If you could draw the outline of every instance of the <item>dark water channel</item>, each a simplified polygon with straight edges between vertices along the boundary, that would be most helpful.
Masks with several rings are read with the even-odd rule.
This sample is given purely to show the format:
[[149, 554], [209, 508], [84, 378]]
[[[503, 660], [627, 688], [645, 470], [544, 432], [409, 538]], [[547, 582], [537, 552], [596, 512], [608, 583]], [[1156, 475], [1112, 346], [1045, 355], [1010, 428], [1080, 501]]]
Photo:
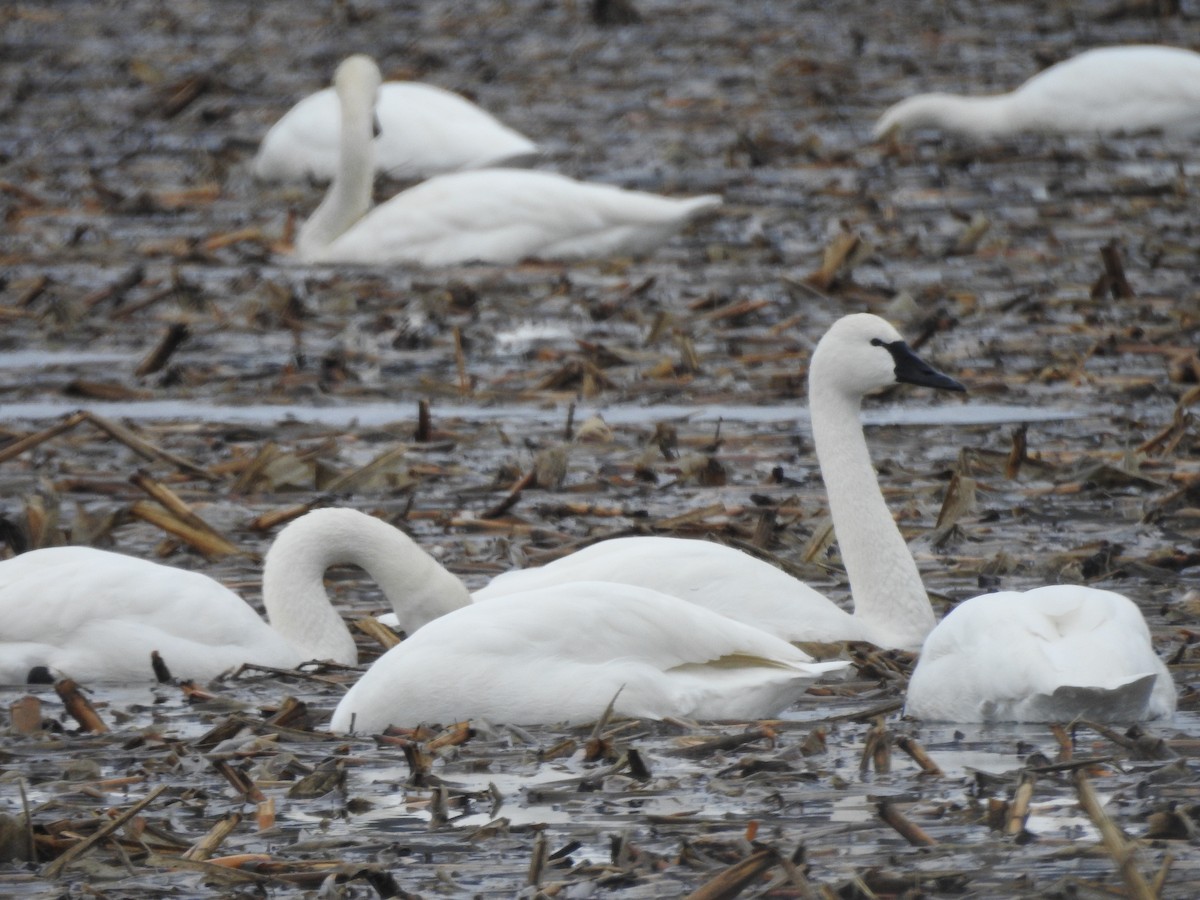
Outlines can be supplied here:
[[[1081, 726], [1071, 733], [1109, 814], [1137, 844], [1137, 866], [1171, 898], [1199, 896], [1196, 640], [1200, 449], [1190, 411], [1200, 370], [1200, 160], [1189, 140], [1022, 137], [979, 149], [923, 132], [891, 149], [870, 142], [871, 122], [890, 103], [915, 90], [1000, 90], [1085, 47], [1134, 41], [1200, 46], [1197, 6], [1160, 18], [1131, 3], [1104, 2], [840, 3], [637, 1], [641, 23], [600, 28], [583, 2], [265, 3], [236, 0], [61, 1], [0, 8], [0, 512], [18, 543], [89, 542], [207, 572], [257, 600], [260, 566], [254, 555], [206, 559], [129, 512], [144, 496], [128, 477], [140, 469], [165, 482], [236, 545], [261, 554], [275, 532], [253, 527], [263, 513], [307, 503], [352, 505], [400, 523], [474, 587], [512, 566], [541, 562], [603, 535], [657, 531], [754, 545], [842, 599], [848, 591], [835, 551], [801, 562], [826, 513], [805, 416], [804, 373], [814, 341], [846, 311], [886, 315], [936, 364], [968, 385], [967, 398], [931, 398], [902, 390], [868, 404], [868, 436], [886, 493], [940, 611], [988, 583], [1013, 588], [1077, 580], [1125, 592], [1141, 605], [1180, 688], [1179, 716], [1152, 729], [1161, 752]], [[796, 865], [771, 862], [745, 896], [1105, 897], [1126, 888], [1056, 759], [1062, 748], [1046, 726], [951, 729], [901, 718], [904, 663], [869, 665], [744, 745], [689, 754], [694, 743], [756, 726], [635, 723], [616, 730], [608, 758], [585, 760], [586, 731], [480, 724], [469, 743], [439, 751], [430, 774], [415, 781], [398, 746], [253, 727], [225, 751], [275, 803], [276, 821], [259, 828], [254, 809], [216, 773], [201, 735], [236, 712], [253, 721], [290, 694], [310, 703], [318, 726], [350, 677], [250, 676], [213, 686], [213, 699], [188, 703], [176, 687], [92, 692], [113, 732], [77, 735], [51, 692], [39, 695], [64, 732], [0, 736], [0, 812], [21, 815], [20, 785], [38, 826], [126, 808], [165, 785], [134, 829], [47, 880], [28, 862], [0, 866], [0, 894], [106, 896], [535, 896], [539, 891], [561, 897], [686, 895], [754, 852], [746, 831]], [[351, 52], [371, 52], [388, 75], [426, 80], [465, 93], [545, 148], [540, 165], [579, 177], [672, 194], [723, 193], [725, 208], [644, 260], [413, 270], [297, 266], [279, 251], [291, 217], [309, 213], [320, 188], [256, 184], [247, 165], [267, 126]], [[195, 468], [138, 452], [87, 421], [10, 459], [3, 447], [83, 409], [128, 424], [144, 440]], [[896, 750], [889, 773], [859, 766], [878, 708], [894, 735], [919, 740], [945, 773], [933, 778]], [[561, 486], [527, 491], [512, 508], [487, 517], [541, 452], [562, 444], [569, 417], [576, 436]], [[232, 812], [246, 813], [218, 852], [264, 854], [241, 870], [178, 862], [181, 851]], [[1032, 766], [1037, 772], [1030, 818], [1018, 837], [1004, 836], [994, 817]], [[359, 573], [337, 573], [330, 586], [348, 616], [380, 611], [384, 601]], [[843, 233], [862, 241], [853, 265], [819, 288], [808, 278]], [[953, 476], [974, 479], [976, 501], [943, 529], [938, 516]], [[1118, 247], [1134, 297], [1096, 290], [1107, 245]], [[916, 848], [878, 817], [886, 799], [935, 841]], [[184, 325], [187, 337], [161, 370], [137, 372], [169, 329]], [[337, 771], [325, 792], [292, 791], [307, 774]], [[282, 460], [252, 481], [238, 477], [269, 448]], [[432, 439], [414, 441], [419, 402], [432, 405]], [[1008, 463], [1018, 430], [1029, 457], [1014, 473]], [[3, 688], [5, 709], [28, 691]]]

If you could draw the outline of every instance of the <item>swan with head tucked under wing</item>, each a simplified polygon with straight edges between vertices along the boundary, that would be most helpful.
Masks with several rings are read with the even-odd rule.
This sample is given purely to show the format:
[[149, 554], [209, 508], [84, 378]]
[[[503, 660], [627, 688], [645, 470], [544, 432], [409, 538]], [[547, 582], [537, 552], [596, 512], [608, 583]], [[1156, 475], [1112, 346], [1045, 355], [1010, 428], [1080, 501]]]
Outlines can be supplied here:
[[644, 718], [753, 719], [776, 715], [795, 701], [820, 674], [845, 668], [846, 661], [817, 662], [789, 643], [685, 601], [643, 587], [607, 582], [574, 582], [537, 589], [463, 607], [423, 626], [372, 664], [339, 703], [329, 725], [333, 731], [376, 733], [391, 725], [406, 726], [474, 718], [523, 725], [591, 721], [600, 717], [611, 700], [615, 714]]
[[1182, 48], [1148, 45], [1131, 45], [1092, 49], [1048, 68], [1009, 93], [986, 96], [966, 96], [942, 93], [919, 94], [898, 102], [883, 113], [874, 127], [875, 138], [920, 128], [936, 128], [977, 141], [1028, 132], [1055, 134], [1111, 134], [1156, 131], [1187, 136], [1200, 134], [1200, 54]]
[[[382, 83], [374, 113], [379, 130], [373, 141], [374, 170], [396, 178], [421, 178], [448, 172], [498, 166], [522, 166], [536, 159], [538, 146], [460, 95], [429, 84], [391, 81]], [[302, 99], [268, 130], [251, 165], [256, 178], [271, 181], [293, 181], [311, 179], [326, 182], [334, 177], [338, 164], [341, 123], [340, 103], [333, 88], [325, 88]]]
[[289, 668], [311, 659], [330, 659], [347, 665], [357, 661], [354, 639], [331, 604], [322, 582], [326, 568], [340, 564], [361, 565], [382, 587], [396, 609], [420, 621], [470, 601], [463, 584], [398, 529], [374, 517], [349, 509], [318, 509], [290, 523], [272, 544], [263, 567], [263, 600], [269, 622], [265, 622], [235, 593], [207, 576], [113, 552], [86, 547], [58, 547], [30, 551], [0, 562], [0, 683], [24, 682], [31, 670], [39, 667], [83, 681], [137, 682], [154, 680], [151, 655], [155, 650], [177, 677], [207, 679], [245, 663]]
[[295, 248], [296, 258], [307, 263], [327, 263], [448, 265], [475, 261], [508, 264], [530, 257], [554, 260], [645, 254], [671, 237], [690, 221], [720, 205], [719, 195], [672, 198], [605, 185], [580, 182], [554, 173], [514, 169], [486, 169], [437, 175], [372, 209], [373, 160], [372, 111], [380, 84], [379, 68], [369, 57], [358, 55], [341, 62], [333, 81], [340, 103], [342, 120], [338, 170], [322, 202], [299, 230]]
[[964, 723], [1069, 721], [1078, 718], [1110, 722], [1126, 722], [1171, 717], [1176, 707], [1175, 688], [1168, 669], [1154, 651], [1146, 621], [1134, 602], [1118, 593], [1077, 585], [1050, 585], [1026, 591], [984, 594], [962, 602], [943, 619], [925, 641], [907, 690], [905, 713], [921, 720]]

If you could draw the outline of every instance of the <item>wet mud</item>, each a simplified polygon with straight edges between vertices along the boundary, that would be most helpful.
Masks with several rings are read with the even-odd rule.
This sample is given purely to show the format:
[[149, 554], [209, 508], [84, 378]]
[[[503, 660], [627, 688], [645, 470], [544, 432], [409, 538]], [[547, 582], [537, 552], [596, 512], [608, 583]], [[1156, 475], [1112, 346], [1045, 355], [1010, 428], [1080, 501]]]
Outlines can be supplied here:
[[[981, 590], [1078, 581], [1124, 592], [1139, 603], [1180, 690], [1176, 719], [1143, 727], [937, 726], [905, 719], [900, 708], [910, 658], [845, 647], [857, 667], [772, 723], [608, 723], [599, 731], [480, 722], [381, 739], [330, 737], [321, 728], [355, 671], [253, 672], [195, 688], [82, 686], [110, 731], [84, 734], [51, 688], [3, 687], [1, 892], [15, 896], [415, 896], [990, 897], [1197, 896], [1197, 725], [1195, 691], [1200, 458], [1192, 409], [1199, 396], [1200, 250], [1195, 143], [1151, 135], [1104, 138], [1020, 136], [978, 148], [925, 131], [890, 145], [871, 142], [873, 118], [910, 92], [1000, 90], [1085, 47], [1139, 41], [1197, 47], [1196, 7], [1172, 15], [1132, 3], [636, 3], [640, 22], [599, 26], [588, 3], [433, 3], [63, 2], [0, 10], [0, 497], [6, 552], [59, 543], [94, 544], [206, 572], [258, 602], [262, 554], [286, 517], [315, 505], [350, 505], [395, 521], [475, 588], [502, 570], [544, 562], [605, 536], [645, 533], [706, 537], [750, 549], [848, 601], [807, 423], [803, 381], [814, 342], [843, 313], [867, 310], [889, 317], [932, 362], [968, 385], [966, 397], [932, 397], [907, 388], [867, 401], [867, 434], [885, 492], [940, 613]], [[389, 77], [422, 79], [464, 93], [544, 147], [539, 167], [665, 194], [722, 193], [725, 207], [645, 259], [438, 269], [302, 267], [285, 254], [295, 224], [320, 201], [319, 186], [256, 184], [247, 165], [265, 128], [352, 52], [371, 52]], [[162, 485], [240, 553], [169, 531], [145, 511]], [[335, 571], [329, 587], [347, 620], [384, 610], [384, 599], [360, 572]], [[366, 662], [383, 648], [365, 633], [358, 640]], [[1089, 787], [1105, 814], [1088, 814]]]

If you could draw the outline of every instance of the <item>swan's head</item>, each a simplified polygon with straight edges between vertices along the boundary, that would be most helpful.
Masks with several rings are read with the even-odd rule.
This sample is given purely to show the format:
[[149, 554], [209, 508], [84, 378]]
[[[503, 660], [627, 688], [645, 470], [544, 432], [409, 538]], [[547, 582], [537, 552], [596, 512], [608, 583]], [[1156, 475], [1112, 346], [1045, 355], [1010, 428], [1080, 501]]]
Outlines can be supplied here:
[[809, 372], [810, 390], [817, 384], [835, 389], [844, 394], [859, 397], [873, 390], [900, 383], [905, 383], [952, 391], [966, 391], [963, 385], [931, 366], [914, 353], [894, 327], [879, 316], [863, 313], [846, 316], [835, 322], [822, 338], [813, 354]]
[[349, 97], [370, 97], [373, 106], [382, 83], [382, 77], [379, 67], [371, 57], [363, 54], [356, 54], [345, 59], [336, 70], [333, 84], [340, 101], [344, 101]]
[[936, 128], [956, 130], [954, 126], [955, 114], [967, 104], [971, 98], [942, 93], [925, 93], [908, 97], [889, 107], [879, 118], [873, 128], [873, 135], [876, 140], [889, 139], [902, 133], [924, 128]]

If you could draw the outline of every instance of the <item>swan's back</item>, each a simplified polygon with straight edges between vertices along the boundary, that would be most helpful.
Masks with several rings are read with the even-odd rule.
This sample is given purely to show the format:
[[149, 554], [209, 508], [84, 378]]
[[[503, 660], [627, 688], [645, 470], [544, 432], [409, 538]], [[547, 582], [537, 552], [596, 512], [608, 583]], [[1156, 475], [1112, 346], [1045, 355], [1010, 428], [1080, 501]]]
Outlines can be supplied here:
[[955, 722], [1068, 720], [1080, 716], [1115, 722], [1171, 716], [1175, 707], [1175, 690], [1167, 668], [1154, 652], [1146, 622], [1135, 604], [1121, 594], [1080, 586], [1052, 585], [1025, 592], [1008, 592], [981, 595], [961, 603], [929, 634], [908, 687], [906, 711], [917, 718]]
[[1169, 133], [1200, 134], [1200, 54], [1172, 46], [1134, 45], [1092, 49], [1055, 65], [1029, 79], [1015, 93], [1014, 109], [1020, 109], [1018, 126], [1031, 130], [1054, 132], [1136, 132], [1159, 130]]
[[[386, 82], [381, 86], [375, 114], [381, 131], [374, 141], [376, 169], [398, 177], [426, 177], [440, 173], [498, 165], [518, 165], [534, 159], [539, 150], [534, 143], [461, 96], [433, 85], [411, 82]], [[337, 169], [340, 125], [339, 101], [333, 88], [325, 88], [301, 100], [271, 127], [261, 144], [253, 164], [254, 175], [262, 180], [330, 180]]]
[[721, 197], [713, 195], [684, 198], [672, 198], [600, 184], [580, 182], [555, 173], [510, 169], [490, 169], [439, 175], [405, 191], [377, 207], [313, 257], [313, 261], [376, 264], [410, 262], [425, 265], [444, 265], [473, 261], [507, 264], [532, 256], [548, 259], [572, 259], [622, 254], [643, 255], [672, 236], [689, 221], [720, 206]]
[[743, 718], [775, 714], [795, 700], [818, 673], [843, 667], [843, 662], [817, 663], [788, 643], [678, 599], [641, 587], [594, 582], [582, 582], [535, 590], [461, 608], [427, 624], [378, 660], [353, 687], [336, 709], [331, 725], [334, 730], [378, 731], [388, 726], [477, 717], [524, 724], [594, 720], [620, 690], [615, 709], [619, 714], [646, 717]]
[[861, 623], [808, 585], [772, 565], [735, 548], [709, 541], [655, 536], [638, 536], [604, 540], [541, 567], [503, 573], [472, 595], [476, 602], [554, 585], [593, 580], [643, 586], [685, 600], [788, 641], [836, 641], [868, 639]]
[[133, 681], [153, 679], [150, 654], [156, 650], [177, 677], [210, 678], [246, 661], [289, 667], [301, 661], [299, 654], [267, 625], [241, 598], [207, 576], [119, 554], [85, 547], [61, 547], [31, 551], [0, 563], [0, 682], [24, 683], [30, 668], [38, 665], [83, 681]]

